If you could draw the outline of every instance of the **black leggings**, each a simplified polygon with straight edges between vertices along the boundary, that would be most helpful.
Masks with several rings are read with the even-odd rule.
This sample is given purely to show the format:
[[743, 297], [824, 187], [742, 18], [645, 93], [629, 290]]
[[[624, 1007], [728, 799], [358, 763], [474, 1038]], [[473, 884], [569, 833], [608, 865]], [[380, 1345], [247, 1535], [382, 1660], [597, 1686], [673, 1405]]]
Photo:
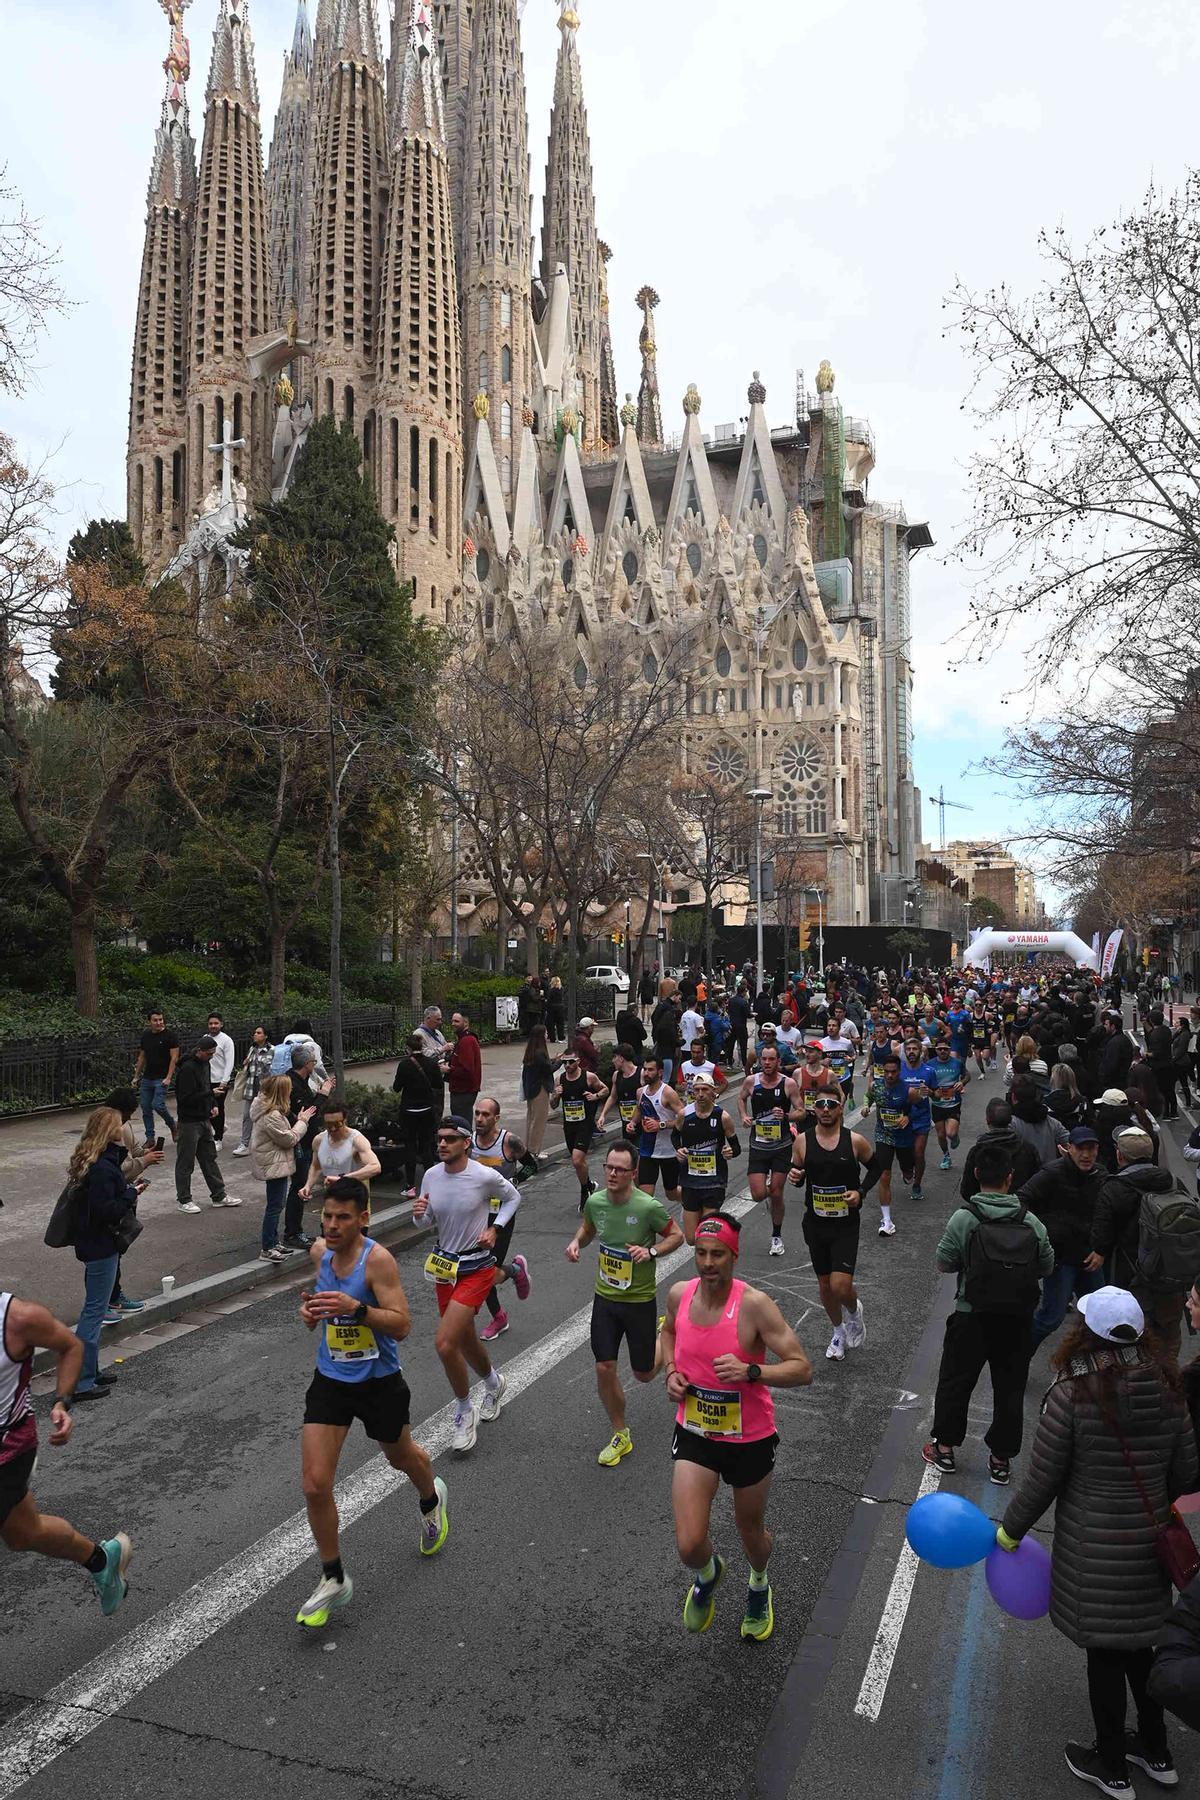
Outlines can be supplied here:
[[[504, 1225], [496, 1229], [495, 1257], [498, 1271], [504, 1267], [506, 1255], [510, 1246], [515, 1223], [515, 1215]], [[486, 1298], [486, 1302], [489, 1313], [495, 1318], [503, 1309], [494, 1283]]]
[[1133, 1697], [1137, 1715], [1137, 1727], [1149, 1756], [1153, 1758], [1166, 1753], [1167, 1741], [1163, 1710], [1147, 1693], [1147, 1683], [1155, 1652], [1152, 1648], [1135, 1649], [1087, 1648], [1089, 1698], [1095, 1723], [1097, 1748], [1106, 1767], [1113, 1771], [1123, 1768], [1125, 1758], [1126, 1682]]
[[415, 1187], [417, 1162], [421, 1164], [422, 1172], [437, 1164], [436, 1130], [437, 1118], [432, 1108], [425, 1112], [402, 1115], [404, 1163], [407, 1187]]

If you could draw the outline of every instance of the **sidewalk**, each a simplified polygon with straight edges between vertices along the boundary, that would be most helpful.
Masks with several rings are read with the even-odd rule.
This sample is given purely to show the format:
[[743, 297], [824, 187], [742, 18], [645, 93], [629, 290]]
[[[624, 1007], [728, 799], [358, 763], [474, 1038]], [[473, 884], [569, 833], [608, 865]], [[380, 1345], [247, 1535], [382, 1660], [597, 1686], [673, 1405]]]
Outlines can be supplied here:
[[[77, 1317], [82, 1295], [82, 1275], [72, 1250], [51, 1251], [42, 1243], [45, 1226], [66, 1178], [66, 1167], [89, 1108], [0, 1123], [0, 1287], [41, 1301], [69, 1323]], [[163, 1162], [149, 1172], [150, 1186], [140, 1200], [139, 1213], [146, 1227], [122, 1265], [125, 1290], [136, 1298], [160, 1293], [162, 1275], [173, 1274], [179, 1287], [251, 1261], [258, 1253], [264, 1189], [251, 1175], [249, 1160], [232, 1155], [239, 1138], [240, 1112], [235, 1124], [232, 1109], [219, 1162], [230, 1193], [245, 1201], [240, 1209], [211, 1208], [200, 1171], [193, 1175], [192, 1196], [203, 1208], [199, 1215], [180, 1214], [175, 1201], [173, 1146], [167, 1143]], [[502, 1123], [519, 1134], [524, 1130], [525, 1106], [519, 1095], [524, 1043], [483, 1047], [483, 1090], [500, 1100]], [[392, 1060], [348, 1069], [346, 1079], [390, 1087], [397, 1064]], [[552, 1112], [544, 1147], [551, 1150], [562, 1144], [561, 1122]], [[612, 1041], [612, 1026], [598, 1026], [596, 1041]]]

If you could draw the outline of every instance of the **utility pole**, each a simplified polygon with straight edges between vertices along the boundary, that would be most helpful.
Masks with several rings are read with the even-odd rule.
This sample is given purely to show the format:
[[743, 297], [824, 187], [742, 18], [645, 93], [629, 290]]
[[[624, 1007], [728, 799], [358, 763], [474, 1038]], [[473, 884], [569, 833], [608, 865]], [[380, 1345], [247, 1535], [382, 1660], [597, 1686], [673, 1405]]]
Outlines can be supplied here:
[[762, 829], [763, 809], [766, 802], [772, 798], [771, 790], [757, 785], [749, 791], [749, 796], [755, 805], [755, 853], [757, 902], [756, 907], [756, 951], [757, 983], [756, 994], [762, 992], [764, 985], [763, 875], [762, 848]]

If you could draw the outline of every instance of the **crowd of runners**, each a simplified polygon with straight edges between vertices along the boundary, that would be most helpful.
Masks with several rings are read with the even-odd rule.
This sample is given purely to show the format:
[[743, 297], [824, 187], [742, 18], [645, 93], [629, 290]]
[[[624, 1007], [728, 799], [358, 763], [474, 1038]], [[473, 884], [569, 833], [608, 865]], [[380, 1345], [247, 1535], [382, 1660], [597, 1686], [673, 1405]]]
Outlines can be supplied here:
[[[744, 1240], [761, 1232], [768, 1255], [811, 1269], [830, 1328], [823, 1359], [836, 1366], [864, 1354], [869, 1324], [857, 1270], [864, 1217], [883, 1242], [871, 1281], [886, 1284], [887, 1245], [925, 1201], [929, 1157], [962, 1196], [947, 1203], [936, 1263], [957, 1277], [924, 1459], [949, 1476], [967, 1436], [969, 1400], [985, 1367], [992, 1378], [992, 1422], [985, 1436], [991, 1482], [1008, 1487], [1021, 1446], [1030, 1358], [1042, 1338], [1112, 1315], [1127, 1328], [1106, 1340], [1137, 1363], [1143, 1336], [1157, 1367], [1178, 1372], [1184, 1314], [1200, 1269], [1200, 1208], [1167, 1172], [1149, 1062], [1110, 994], [1089, 973], [1022, 966], [1016, 973], [949, 970], [894, 977], [842, 969], [820, 990], [802, 976], [780, 980], [720, 1065], [707, 1040], [702, 982], [658, 997], [651, 1046], [621, 1040], [602, 1075], [569, 1049], [552, 1082], [580, 1200], [564, 1256], [592, 1277], [591, 1349], [609, 1433], [595, 1460], [614, 1470], [634, 1451], [621, 1374], [622, 1345], [635, 1382], [665, 1386], [661, 1453], [669, 1458], [677, 1553], [688, 1573], [682, 1621], [689, 1632], [709, 1630], [728, 1561], [711, 1536], [712, 1505], [722, 1482], [732, 1490], [735, 1526], [748, 1562], [740, 1635], [761, 1642], [774, 1628], [767, 1511], [778, 1440], [773, 1390], [811, 1384], [814, 1366], [773, 1297], [737, 1274]], [[429, 1328], [452, 1398], [452, 1454], [466, 1456], [511, 1397], [492, 1347], [510, 1323], [500, 1295], [528, 1299], [533, 1277], [526, 1255], [511, 1253], [526, 1181], [540, 1166], [487, 1097], [440, 1119], [412, 1212], [432, 1233], [422, 1261], [431, 1314], [409, 1302], [395, 1257], [370, 1237], [369, 1193], [350, 1145], [323, 1150], [320, 1224], [298, 1318], [316, 1337], [316, 1365], [302, 1413], [302, 1485], [321, 1575], [296, 1619], [314, 1630], [351, 1599], [334, 1494], [339, 1454], [357, 1423], [417, 1494], [419, 1553], [437, 1555], [450, 1537], [450, 1492], [413, 1432], [399, 1346]], [[31, 1485], [38, 1439], [29, 1384], [34, 1350], [49, 1350], [58, 1364], [48, 1444], [67, 1444], [84, 1352], [76, 1335], [35, 1302], [0, 1293], [0, 1534], [8, 1547], [75, 1562], [87, 1570], [106, 1614], [122, 1604], [132, 1543], [123, 1531], [98, 1541], [38, 1509]], [[1073, 1772], [1108, 1793], [1123, 1793], [1111, 1726], [1116, 1706], [1111, 1665], [1103, 1705], [1092, 1681], [1097, 1746], [1068, 1746]], [[1162, 1719], [1139, 1661], [1117, 1664], [1135, 1694], [1140, 1735], [1129, 1755], [1165, 1786], [1173, 1775]], [[1198, 1476], [1194, 1443], [1160, 1471], [1146, 1463], [1151, 1516]], [[984, 1127], [960, 1157], [963, 1094], [976, 1081], [988, 1094]], [[1038, 1511], [1023, 1486], [1004, 1520], [1027, 1529]], [[1054, 1496], [1034, 1453], [1042, 1511]], [[678, 1023], [673, 1037], [659, 1014], [665, 1000]], [[345, 1109], [330, 1099], [336, 1125], [346, 1135]]]

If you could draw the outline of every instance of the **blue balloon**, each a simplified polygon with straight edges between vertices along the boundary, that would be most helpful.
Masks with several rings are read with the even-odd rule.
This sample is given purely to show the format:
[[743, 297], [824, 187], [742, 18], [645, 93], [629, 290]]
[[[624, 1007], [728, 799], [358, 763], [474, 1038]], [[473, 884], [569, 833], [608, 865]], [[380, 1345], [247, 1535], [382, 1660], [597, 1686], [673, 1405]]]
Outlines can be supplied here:
[[936, 1567], [947, 1569], [966, 1567], [985, 1559], [996, 1544], [995, 1525], [980, 1508], [961, 1495], [939, 1491], [921, 1497], [910, 1507], [906, 1522], [906, 1539], [918, 1557]]

